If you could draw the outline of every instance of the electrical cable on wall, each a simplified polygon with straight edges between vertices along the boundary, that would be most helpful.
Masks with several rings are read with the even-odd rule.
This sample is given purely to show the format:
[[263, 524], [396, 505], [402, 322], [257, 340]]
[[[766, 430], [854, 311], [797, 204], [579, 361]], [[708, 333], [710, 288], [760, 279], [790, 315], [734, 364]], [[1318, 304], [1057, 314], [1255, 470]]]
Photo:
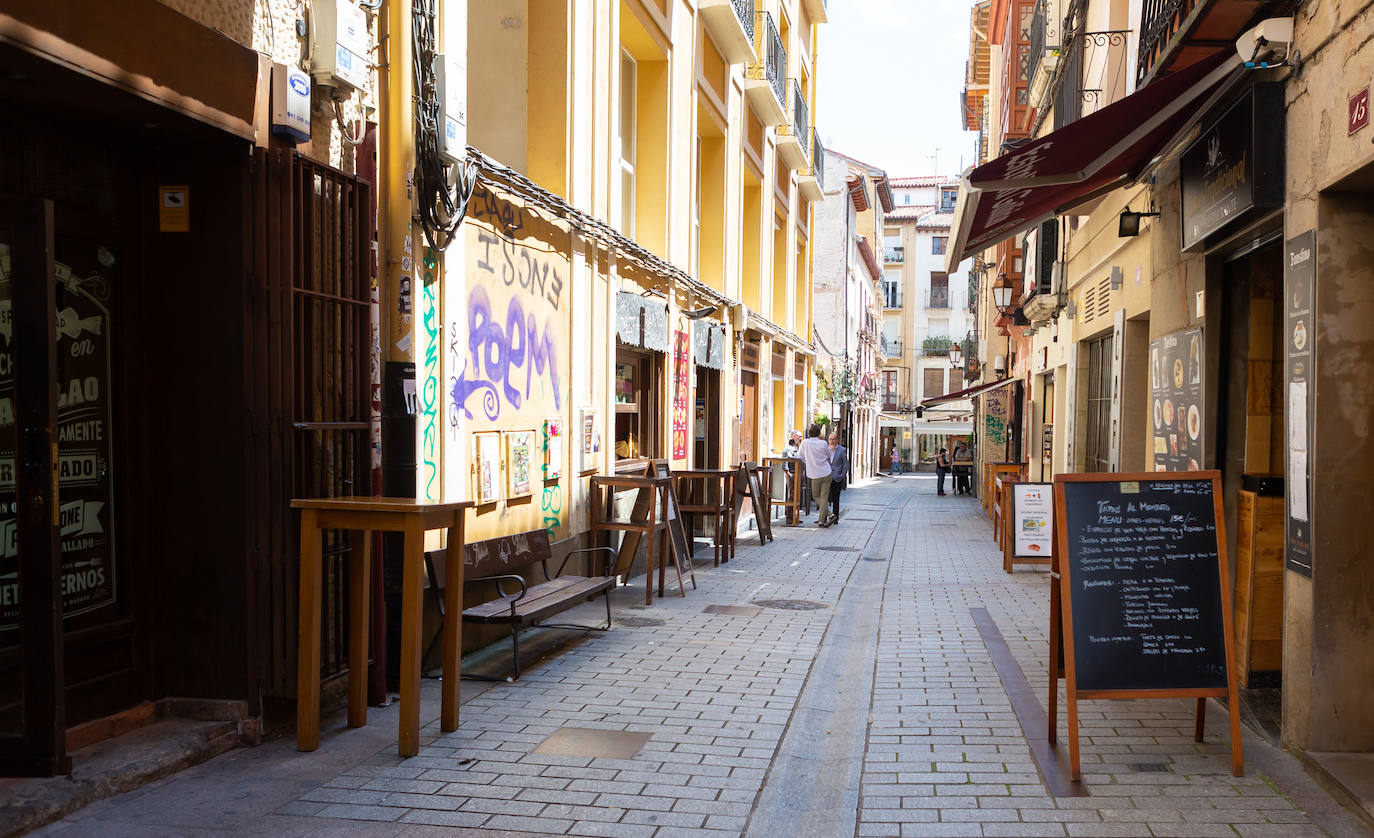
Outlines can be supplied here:
[[412, 14], [415, 163], [414, 184], [418, 219], [429, 246], [441, 252], [446, 249], [461, 224], [474, 191], [477, 175], [477, 165], [470, 160], [464, 166], [446, 166], [440, 154], [442, 131], [436, 65], [438, 60], [436, 0], [414, 0]]

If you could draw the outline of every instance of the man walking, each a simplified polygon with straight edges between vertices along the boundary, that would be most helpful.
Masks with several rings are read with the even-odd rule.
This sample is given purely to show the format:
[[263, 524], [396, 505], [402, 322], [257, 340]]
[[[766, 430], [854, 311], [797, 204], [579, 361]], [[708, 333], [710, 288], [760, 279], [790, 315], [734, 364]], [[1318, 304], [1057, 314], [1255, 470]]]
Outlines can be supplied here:
[[831, 472], [831, 482], [829, 492], [829, 498], [831, 513], [829, 520], [831, 524], [837, 524], [840, 516], [839, 500], [841, 492], [846, 488], [849, 465], [847, 449], [840, 444], [839, 434], [832, 432], [829, 436], [829, 441]]
[[821, 426], [813, 423], [808, 430], [808, 438], [801, 443], [800, 454], [804, 464], [806, 476], [811, 482], [812, 497], [817, 501], [819, 513], [818, 524], [822, 527], [830, 526], [828, 504], [832, 472], [829, 446], [821, 437]]

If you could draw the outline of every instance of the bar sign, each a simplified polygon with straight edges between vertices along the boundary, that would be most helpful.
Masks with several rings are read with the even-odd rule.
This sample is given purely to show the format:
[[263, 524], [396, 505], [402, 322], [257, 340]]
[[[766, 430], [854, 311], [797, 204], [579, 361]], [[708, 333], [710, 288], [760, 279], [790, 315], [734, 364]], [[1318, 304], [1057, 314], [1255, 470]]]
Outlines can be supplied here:
[[1367, 86], [1349, 99], [1348, 137], [1369, 124], [1369, 87]]

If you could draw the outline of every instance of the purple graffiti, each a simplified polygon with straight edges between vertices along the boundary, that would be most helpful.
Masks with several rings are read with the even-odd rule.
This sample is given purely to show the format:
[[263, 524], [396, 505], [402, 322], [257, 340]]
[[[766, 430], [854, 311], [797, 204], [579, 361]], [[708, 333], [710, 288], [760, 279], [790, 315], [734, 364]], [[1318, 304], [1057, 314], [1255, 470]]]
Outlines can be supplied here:
[[[560, 384], [554, 335], [547, 325], [541, 329], [533, 313], [527, 313], [519, 297], [509, 299], [504, 324], [493, 316], [491, 302], [485, 289], [479, 285], [470, 290], [468, 300], [468, 362], [463, 371], [452, 383], [453, 401], [470, 420], [473, 416], [466, 403], [469, 397], [480, 391], [483, 411], [491, 421], [499, 417], [502, 397], [517, 410], [528, 400], [535, 378], [548, 376], [556, 408], [561, 408]], [[523, 392], [518, 386], [521, 367], [524, 371]]]

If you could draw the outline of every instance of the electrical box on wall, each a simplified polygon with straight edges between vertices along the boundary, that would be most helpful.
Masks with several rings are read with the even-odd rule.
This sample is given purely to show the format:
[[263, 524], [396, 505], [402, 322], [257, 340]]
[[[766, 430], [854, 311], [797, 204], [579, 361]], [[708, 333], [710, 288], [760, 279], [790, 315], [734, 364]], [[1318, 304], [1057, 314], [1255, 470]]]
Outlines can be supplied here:
[[466, 77], [464, 68], [452, 57], [443, 54], [436, 63], [436, 91], [440, 105], [439, 121], [442, 131], [440, 146], [441, 157], [448, 163], [461, 163], [466, 155], [466, 95]]
[[274, 63], [272, 70], [271, 93], [271, 130], [273, 134], [287, 136], [298, 142], [308, 141], [311, 137], [311, 81], [309, 76], [297, 67]]
[[365, 90], [368, 85], [369, 61], [369, 38], [364, 11], [351, 0], [313, 0], [311, 5], [312, 23], [312, 60], [311, 73], [318, 85]]

